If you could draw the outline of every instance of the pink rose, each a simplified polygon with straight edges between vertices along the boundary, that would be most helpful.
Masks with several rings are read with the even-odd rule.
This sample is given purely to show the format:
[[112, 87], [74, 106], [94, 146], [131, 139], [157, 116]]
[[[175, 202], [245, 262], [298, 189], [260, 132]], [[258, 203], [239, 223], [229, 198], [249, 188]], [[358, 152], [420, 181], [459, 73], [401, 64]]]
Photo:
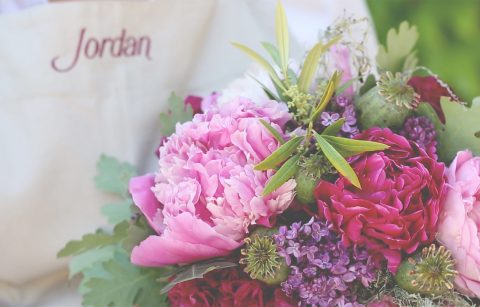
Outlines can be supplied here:
[[352, 158], [350, 164], [358, 176], [362, 187], [361, 191], [342, 176], [333, 184], [322, 180], [315, 190], [318, 207], [318, 215], [332, 223], [335, 230], [341, 233], [343, 243], [347, 246], [355, 245], [364, 246], [372, 253], [387, 260], [390, 271], [395, 272], [401, 262], [403, 253], [412, 254], [420, 246], [430, 243], [435, 239], [440, 203], [444, 194], [445, 179], [444, 175], [445, 167], [416, 144], [395, 133], [388, 129], [370, 128], [355, 137], [359, 139], [379, 142], [391, 146], [383, 151], [365, 153]]
[[460, 151], [448, 169], [447, 174], [448, 187], [446, 196], [440, 216], [438, 240], [450, 250], [456, 262], [456, 268], [459, 273], [455, 279], [455, 283], [457, 290], [469, 296], [480, 298], [480, 234], [479, 230], [480, 226], [480, 157], [473, 157], [471, 152], [467, 151]]
[[270, 195], [262, 196], [263, 189], [274, 171], [263, 172], [254, 170], [254, 165], [266, 158], [279, 146], [278, 142], [258, 120], [262, 118], [270, 123], [281, 133], [282, 127], [289, 118], [287, 106], [268, 100], [260, 107], [247, 99], [237, 98], [219, 108], [214, 101], [205, 109], [203, 114], [196, 114], [192, 121], [177, 125], [175, 133], [166, 140], [159, 150], [159, 172], [154, 176], [148, 175], [131, 179], [130, 190], [134, 200], [158, 235], [150, 236], [132, 251], [131, 259], [134, 264], [146, 266], [160, 266], [192, 262], [219, 256], [225, 256], [241, 245], [250, 225], [258, 224], [271, 227], [271, 218], [287, 209], [294, 197], [295, 180], [290, 180]]

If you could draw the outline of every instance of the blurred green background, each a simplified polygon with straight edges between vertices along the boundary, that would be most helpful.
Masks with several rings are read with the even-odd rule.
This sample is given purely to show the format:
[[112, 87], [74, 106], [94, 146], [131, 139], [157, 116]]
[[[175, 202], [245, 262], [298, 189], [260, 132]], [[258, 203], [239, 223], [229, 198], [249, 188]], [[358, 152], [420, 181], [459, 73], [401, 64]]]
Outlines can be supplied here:
[[464, 101], [471, 101], [473, 97], [480, 96], [480, 0], [367, 0], [375, 25], [379, 41], [384, 45], [388, 29], [398, 26], [403, 19], [417, 26], [420, 36], [417, 46], [418, 54], [420, 60], [419, 64], [430, 68], [452, 87], [457, 95]]

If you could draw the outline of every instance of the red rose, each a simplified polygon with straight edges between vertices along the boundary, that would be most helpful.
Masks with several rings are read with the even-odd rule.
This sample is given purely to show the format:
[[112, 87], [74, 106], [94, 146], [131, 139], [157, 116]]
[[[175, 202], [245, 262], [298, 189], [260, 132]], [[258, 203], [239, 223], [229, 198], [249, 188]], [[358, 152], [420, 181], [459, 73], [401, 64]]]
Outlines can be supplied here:
[[364, 246], [377, 257], [384, 257], [388, 262], [389, 269], [394, 273], [401, 261], [402, 253], [412, 253], [421, 245], [430, 243], [435, 239], [440, 201], [444, 193], [445, 180], [444, 175], [445, 167], [413, 142], [409, 142], [402, 136], [395, 134], [388, 129], [371, 128], [358, 135], [357, 139], [376, 141], [391, 146], [386, 151], [366, 153], [355, 157], [350, 161], [361, 182], [362, 190], [355, 188], [349, 181], [342, 177], [333, 184], [325, 181], [320, 182], [315, 191], [318, 207], [318, 215], [331, 222], [336, 230], [342, 234], [342, 241], [346, 246], [355, 245]]
[[192, 306], [219, 307], [242, 306], [292, 307], [297, 305], [292, 299], [288, 297], [278, 288], [272, 288], [257, 280], [253, 280], [237, 268], [230, 268], [211, 272], [207, 274], [201, 279], [195, 279], [177, 284], [169, 291], [168, 296], [171, 305], [182, 307]]
[[408, 85], [412, 86], [416, 93], [420, 94], [420, 101], [429, 103], [437, 114], [441, 122], [445, 125], [445, 116], [443, 111], [441, 107], [440, 100], [442, 96], [449, 97], [458, 102], [458, 99], [447, 85], [443, 86], [436, 77], [430, 76], [414, 76], [408, 81]]

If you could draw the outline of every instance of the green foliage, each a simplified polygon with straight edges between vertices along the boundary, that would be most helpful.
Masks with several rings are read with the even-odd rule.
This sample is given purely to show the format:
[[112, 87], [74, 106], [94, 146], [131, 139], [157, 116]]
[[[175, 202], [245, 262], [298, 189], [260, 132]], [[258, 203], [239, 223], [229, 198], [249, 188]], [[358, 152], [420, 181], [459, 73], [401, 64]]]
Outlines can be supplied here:
[[283, 6], [280, 1], [276, 7], [275, 22], [275, 30], [280, 60], [280, 67], [286, 80], [288, 80], [288, 74], [287, 76], [288, 71], [289, 51], [289, 37], [287, 20], [285, 12]]
[[131, 264], [127, 254], [123, 253], [118, 253], [115, 258], [103, 263], [104, 273], [102, 277], [94, 277], [88, 280], [85, 285], [87, 291], [84, 296], [83, 304], [88, 306], [101, 307], [109, 306], [120, 307], [130, 307], [136, 304], [143, 307], [156, 306], [168, 306], [166, 300], [166, 296], [159, 294], [163, 284], [156, 281], [162, 277], [168, 276], [168, 270], [150, 269], [142, 269]]
[[361, 186], [357, 176], [353, 169], [337, 150], [331, 145], [329, 143], [325, 138], [314, 131], [314, 135], [318, 146], [325, 156], [340, 174], [341, 174], [346, 178], [355, 186], [358, 188], [361, 188]]
[[412, 24], [416, 25], [420, 34], [420, 38], [417, 44], [418, 55], [421, 64], [430, 68], [452, 87], [457, 95], [461, 97], [463, 101], [470, 101], [479, 94], [480, 74], [480, 39], [480, 27], [476, 26], [480, 19], [480, 1], [464, 0], [444, 0], [417, 1], [413, 0], [391, 0], [387, 1], [367, 0], [374, 22], [379, 41], [385, 44], [385, 39], [388, 29], [398, 26], [403, 20], [407, 20]]
[[322, 138], [326, 140], [329, 144], [345, 158], [360, 154], [360, 153], [372, 151], [380, 151], [389, 148], [389, 146], [381, 143], [369, 141], [351, 139], [333, 136], [322, 133]]
[[73, 255], [77, 255], [89, 250], [98, 248], [103, 247], [109, 245], [113, 245], [120, 241], [126, 235], [126, 231], [128, 227], [128, 222], [123, 222], [115, 226], [113, 234], [109, 234], [104, 232], [100, 230], [93, 234], [87, 234], [83, 236], [81, 240], [76, 240], [68, 242], [64, 248], [58, 252], [57, 257], [64, 257]]
[[239, 264], [219, 259], [212, 259], [212, 260], [196, 263], [181, 267], [178, 271], [174, 273], [175, 278], [169, 282], [161, 291], [161, 293], [166, 293], [177, 284], [182, 282], [187, 281], [198, 278], [202, 278], [206, 274], [214, 270], [232, 267], [238, 266]]
[[325, 128], [323, 132], [322, 131], [322, 135], [326, 135], [335, 136], [339, 133], [342, 127], [345, 122], [345, 118], [341, 118], [329, 126]]
[[174, 93], [172, 92], [168, 100], [169, 110], [168, 112], [160, 114], [160, 119], [161, 127], [160, 131], [163, 136], [169, 136], [175, 132], [175, 127], [177, 123], [183, 123], [187, 121], [192, 119], [193, 115], [193, 111], [191, 105], [185, 105], [183, 100]]
[[470, 108], [455, 102], [450, 101], [448, 97], [442, 97], [441, 102], [441, 106], [445, 114], [446, 120], [446, 124], [443, 126], [429, 104], [422, 104], [419, 113], [428, 117], [434, 122], [436, 128], [438, 144], [437, 148], [440, 160], [448, 163], [452, 161], [458, 151], [466, 149], [470, 150], [476, 155], [480, 155], [480, 98], [474, 99]]
[[392, 72], [400, 72], [415, 68], [418, 61], [415, 56], [414, 48], [419, 36], [417, 29], [415, 26], [410, 27], [407, 21], [403, 21], [400, 25], [397, 32], [394, 28], [390, 29], [387, 34], [386, 46], [380, 46], [377, 56], [377, 63], [380, 69]]
[[97, 164], [97, 168], [100, 174], [95, 177], [96, 187], [100, 190], [111, 193], [115, 194], [122, 197], [128, 197], [128, 185], [130, 178], [136, 175], [136, 173], [133, 167], [127, 163], [121, 163], [114, 158], [102, 154]]
[[285, 141], [278, 131], [274, 128], [266, 121], [264, 119], [260, 119], [261, 124], [269, 131], [272, 136], [274, 136], [277, 141], [281, 144], [285, 144]]
[[132, 215], [132, 209], [131, 207], [133, 204], [131, 199], [127, 199], [117, 203], [113, 203], [104, 205], [101, 209], [102, 214], [105, 216], [110, 224], [116, 224], [130, 219]]
[[297, 154], [287, 160], [280, 168], [270, 179], [264, 189], [263, 194], [264, 196], [268, 195], [277, 189], [291, 178], [294, 177], [297, 172], [299, 167], [298, 162], [300, 158], [300, 154]]
[[142, 241], [149, 236], [154, 234], [153, 230], [148, 223], [144, 216], [139, 216], [134, 222], [130, 223], [126, 231], [127, 234], [125, 238], [122, 243], [122, 247], [129, 252]]
[[284, 144], [279, 147], [269, 156], [261, 162], [255, 166], [255, 170], [264, 170], [273, 169], [280, 164], [289, 158], [298, 148], [304, 137], [293, 137], [288, 141]]

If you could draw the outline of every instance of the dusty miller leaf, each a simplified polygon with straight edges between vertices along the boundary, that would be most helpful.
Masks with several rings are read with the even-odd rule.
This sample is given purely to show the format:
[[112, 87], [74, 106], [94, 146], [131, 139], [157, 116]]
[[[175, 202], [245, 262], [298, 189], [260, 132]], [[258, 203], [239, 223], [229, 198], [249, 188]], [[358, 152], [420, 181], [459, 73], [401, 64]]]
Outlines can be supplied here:
[[97, 164], [98, 174], [95, 178], [95, 183], [97, 188], [103, 191], [113, 193], [125, 198], [129, 197], [128, 196], [128, 185], [130, 178], [136, 175], [134, 168], [130, 164], [126, 163], [121, 163], [117, 159], [102, 154]]
[[193, 108], [189, 105], [185, 105], [183, 100], [174, 93], [172, 92], [168, 100], [168, 104], [169, 108], [168, 112], [160, 114], [160, 119], [161, 127], [160, 131], [163, 136], [167, 137], [175, 132], [175, 128], [177, 123], [183, 123], [192, 119], [193, 115]]

